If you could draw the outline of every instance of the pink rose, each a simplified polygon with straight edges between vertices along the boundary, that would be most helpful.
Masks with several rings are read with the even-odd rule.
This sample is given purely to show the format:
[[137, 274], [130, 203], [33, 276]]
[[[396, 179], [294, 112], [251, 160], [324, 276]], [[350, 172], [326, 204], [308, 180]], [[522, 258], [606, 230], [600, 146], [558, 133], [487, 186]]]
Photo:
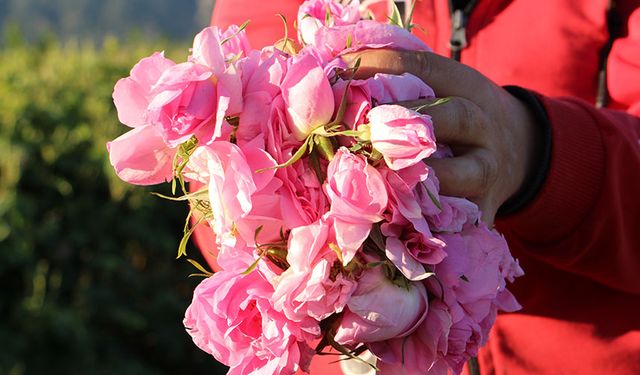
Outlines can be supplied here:
[[[218, 101], [216, 84], [212, 81], [213, 74], [211, 70], [204, 66], [190, 62], [185, 62], [171, 67], [164, 72], [152, 90], [153, 98], [149, 104], [147, 115], [147, 120], [159, 128], [167, 144], [175, 147], [187, 140], [205, 125], [212, 123], [216, 118], [217, 109], [215, 105]], [[228, 106], [228, 102], [224, 104]]]
[[201, 143], [207, 143], [222, 135], [222, 126], [225, 115], [239, 112], [242, 108], [241, 82], [234, 66], [226, 64], [220, 42], [218, 28], [210, 27], [204, 29], [195, 37], [191, 55], [188, 62], [175, 65], [164, 71], [154, 86], [151, 93], [152, 97], [146, 112], [146, 120], [159, 128], [166, 142], [173, 147], [195, 135]]
[[425, 82], [410, 73], [406, 73], [401, 75], [394, 75], [381, 73], [377, 73], [366, 81], [371, 93], [371, 97], [375, 105], [422, 99], [431, 99], [435, 98], [435, 94], [432, 88], [428, 86]]
[[308, 0], [303, 3], [298, 10], [297, 21], [299, 39], [301, 43], [306, 44], [313, 42], [317, 30], [324, 26], [339, 26], [356, 23], [360, 19], [359, 6], [359, 0], [351, 1], [347, 5], [343, 5], [333, 0]]
[[384, 105], [373, 108], [368, 114], [370, 125], [372, 146], [383, 155], [386, 163], [391, 169], [398, 170], [421, 162], [436, 150], [436, 146], [431, 119], [428, 115], [424, 115], [397, 105]]
[[239, 235], [245, 243], [253, 244], [255, 231], [260, 226], [264, 226], [257, 240], [269, 241], [277, 238], [282, 223], [279, 211], [278, 197], [274, 194], [281, 186], [280, 180], [274, 178], [275, 172], [272, 168], [258, 174], [257, 170], [274, 166], [275, 162], [268, 153], [252, 144], [248, 144], [241, 148], [229, 142], [215, 141], [209, 145], [198, 147], [190, 159], [190, 167], [200, 180], [208, 179], [209, 199], [213, 215], [212, 227], [218, 240], [222, 242], [227, 241], [231, 246]]
[[425, 318], [428, 310], [428, 299], [426, 290], [423, 284], [419, 282], [409, 282], [408, 287], [397, 285], [385, 277], [381, 265], [365, 271], [358, 281], [358, 287], [349, 300], [341, 321], [336, 331], [335, 340], [343, 345], [354, 345], [358, 343], [367, 343], [388, 340], [394, 338], [407, 336], [415, 330]]
[[381, 220], [388, 201], [384, 180], [380, 174], [373, 166], [369, 165], [363, 156], [352, 154], [342, 146], [337, 152], [327, 168], [327, 178], [324, 189], [331, 202], [331, 207], [328, 215], [334, 219], [334, 228], [336, 232], [337, 242], [343, 253], [343, 261], [345, 266], [353, 258], [356, 252], [369, 234], [372, 224]]
[[282, 93], [287, 111], [289, 126], [296, 140], [302, 141], [316, 128], [330, 122], [334, 109], [334, 101], [332, 89], [322, 68], [315, 57], [310, 54], [299, 54], [290, 59], [290, 64], [281, 86]]
[[134, 128], [111, 142], [107, 143], [110, 161], [119, 177], [126, 182], [139, 185], [149, 185], [169, 181], [172, 177], [172, 163], [176, 150], [165, 143], [158, 129], [147, 123], [145, 116], [146, 111], [152, 96], [151, 91], [153, 86], [166, 70], [175, 65], [173, 61], [166, 59], [162, 53], [155, 53], [151, 56], [141, 59], [131, 70], [130, 76], [119, 80], [114, 87], [113, 98], [118, 114], [119, 120], [124, 124]]
[[329, 246], [335, 239], [330, 223], [319, 221], [311, 225], [295, 228], [291, 232], [289, 238], [287, 260], [290, 266], [279, 278], [273, 297], [273, 304], [276, 309], [283, 312], [290, 320], [298, 321], [310, 316], [319, 322], [332, 314], [341, 312], [354, 291], [357, 283], [341, 273], [341, 267], [336, 254]]
[[389, 48], [405, 50], [430, 51], [432, 50], [418, 38], [405, 29], [389, 24], [385, 24], [371, 20], [362, 20], [354, 24], [342, 26], [327, 27], [323, 27], [317, 30], [314, 40], [311, 44], [320, 50], [324, 53], [334, 56], [341, 55], [363, 49], [368, 48]]
[[176, 150], [168, 147], [157, 130], [152, 126], [147, 125], [138, 127], [107, 143], [110, 161], [118, 177], [129, 183], [139, 185], [152, 185], [171, 180], [173, 175], [173, 161]]
[[223, 270], [202, 281], [194, 292], [193, 301], [185, 313], [184, 324], [197, 346], [231, 368], [229, 373], [240, 374], [292, 374], [299, 369], [307, 371], [312, 353], [307, 343], [315, 338], [315, 334], [307, 332], [306, 329], [313, 329], [313, 325], [305, 326], [305, 323], [293, 323], [272, 308], [269, 301], [274, 289], [257, 269], [247, 275]]
[[396, 374], [417, 375], [429, 374], [440, 375], [446, 375], [448, 366], [444, 360], [448, 350], [448, 338], [452, 323], [446, 305], [437, 299], [430, 302], [428, 313], [424, 321], [410, 336], [369, 344], [369, 350], [379, 358], [377, 365], [382, 375], [388, 374], [392, 375]]
[[[329, 201], [323, 190], [321, 185], [307, 157], [288, 167], [279, 169], [276, 174], [283, 182], [283, 187], [281, 193], [281, 208], [287, 229], [311, 224], [320, 219], [329, 209]], [[326, 161], [322, 160], [322, 168], [326, 170]]]
[[442, 209], [439, 213], [427, 218], [434, 231], [445, 232], [458, 232], [462, 231], [464, 225], [468, 223], [476, 223], [480, 218], [480, 212], [476, 204], [466, 199], [462, 198], [443, 196], [439, 196], [439, 202]]
[[347, 90], [347, 81], [340, 79], [332, 86], [334, 94], [336, 111], [338, 110], [345, 94], [347, 96], [346, 103], [346, 108], [342, 122], [348, 129], [356, 129], [357, 125], [365, 123], [367, 112], [372, 108], [370, 97], [369, 88], [365, 81], [359, 80], [353, 80]]
[[240, 28], [236, 25], [230, 25], [225, 31], [220, 33], [219, 37], [220, 41], [227, 40], [224, 44], [221, 45], [223, 54], [227, 60], [248, 57], [252, 49], [245, 29], [240, 31]]

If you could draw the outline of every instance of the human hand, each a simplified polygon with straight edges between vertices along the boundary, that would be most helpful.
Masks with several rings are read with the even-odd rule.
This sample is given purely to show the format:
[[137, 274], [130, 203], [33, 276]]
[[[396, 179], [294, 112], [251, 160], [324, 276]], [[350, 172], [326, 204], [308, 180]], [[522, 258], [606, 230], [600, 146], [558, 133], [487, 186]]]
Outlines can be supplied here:
[[541, 142], [534, 118], [526, 105], [477, 71], [456, 61], [427, 52], [380, 50], [367, 50], [347, 55], [345, 59], [355, 61], [358, 57], [361, 62], [354, 78], [367, 78], [379, 72], [394, 74], [410, 73], [420, 78], [433, 88], [437, 96], [449, 99], [433, 105], [425, 101], [419, 101], [401, 104], [432, 116], [436, 137], [439, 143], [448, 144], [452, 149], [455, 157], [447, 159], [426, 159], [427, 163], [435, 170], [440, 181], [442, 194], [467, 198], [478, 204], [482, 212], [482, 219], [488, 224], [492, 224], [498, 208], [521, 188], [527, 177], [535, 167], [535, 156]]

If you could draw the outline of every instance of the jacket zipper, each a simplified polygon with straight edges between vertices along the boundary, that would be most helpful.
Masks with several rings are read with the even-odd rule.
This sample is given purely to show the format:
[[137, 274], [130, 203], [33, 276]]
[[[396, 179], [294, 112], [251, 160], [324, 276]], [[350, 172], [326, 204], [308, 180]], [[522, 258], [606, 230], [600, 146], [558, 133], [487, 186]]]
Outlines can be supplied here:
[[449, 6], [451, 21], [451, 34], [449, 44], [451, 52], [451, 58], [459, 62], [461, 57], [461, 52], [468, 44], [466, 37], [466, 28], [469, 17], [478, 0], [457, 1], [449, 0]]

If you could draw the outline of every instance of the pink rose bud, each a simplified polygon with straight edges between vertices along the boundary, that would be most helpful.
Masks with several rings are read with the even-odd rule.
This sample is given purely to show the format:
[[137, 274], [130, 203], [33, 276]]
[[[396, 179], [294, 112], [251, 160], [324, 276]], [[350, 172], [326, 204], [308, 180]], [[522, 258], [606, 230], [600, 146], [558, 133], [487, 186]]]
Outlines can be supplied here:
[[343, 253], [343, 262], [346, 266], [353, 257], [370, 232], [372, 224], [382, 220], [382, 213], [386, 209], [388, 201], [388, 195], [382, 175], [360, 155], [351, 154], [345, 147], [341, 147], [336, 153], [327, 170], [327, 180], [324, 189], [331, 202], [329, 215], [334, 218], [334, 227], [338, 244]]
[[307, 53], [303, 53], [292, 58], [291, 63], [281, 85], [282, 95], [286, 105], [289, 125], [294, 137], [300, 141], [304, 140], [314, 129], [330, 122], [334, 109], [334, 98], [331, 86], [322, 68], [315, 57]]
[[426, 316], [428, 308], [428, 299], [426, 289], [421, 282], [410, 282], [407, 288], [395, 284], [386, 278], [381, 267], [379, 266], [367, 270], [358, 281], [358, 287], [348, 302], [341, 322], [336, 332], [335, 339], [338, 343], [345, 345], [367, 342], [376, 342], [409, 335], [422, 323]]
[[432, 154], [436, 149], [436, 143], [430, 116], [421, 114], [398, 105], [382, 105], [372, 109], [367, 116], [370, 122], [371, 140], [373, 147], [382, 154], [387, 165], [394, 170], [402, 169], [418, 163]]

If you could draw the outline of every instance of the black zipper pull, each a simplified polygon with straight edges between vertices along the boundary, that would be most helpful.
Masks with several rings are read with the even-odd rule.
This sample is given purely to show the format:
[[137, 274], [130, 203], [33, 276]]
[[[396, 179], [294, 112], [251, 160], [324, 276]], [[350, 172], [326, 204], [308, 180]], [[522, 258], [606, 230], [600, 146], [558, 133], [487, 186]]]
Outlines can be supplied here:
[[460, 62], [460, 51], [466, 47], [468, 43], [466, 37], [466, 28], [467, 18], [462, 9], [457, 9], [453, 11], [451, 18], [451, 35], [449, 43], [449, 46], [451, 50], [451, 57], [456, 60]]
[[451, 57], [457, 61], [460, 61], [461, 52], [468, 44], [466, 33], [466, 29], [470, 13], [478, 2], [478, 0], [449, 0], [449, 6], [451, 18], [451, 34], [449, 44], [451, 52]]

